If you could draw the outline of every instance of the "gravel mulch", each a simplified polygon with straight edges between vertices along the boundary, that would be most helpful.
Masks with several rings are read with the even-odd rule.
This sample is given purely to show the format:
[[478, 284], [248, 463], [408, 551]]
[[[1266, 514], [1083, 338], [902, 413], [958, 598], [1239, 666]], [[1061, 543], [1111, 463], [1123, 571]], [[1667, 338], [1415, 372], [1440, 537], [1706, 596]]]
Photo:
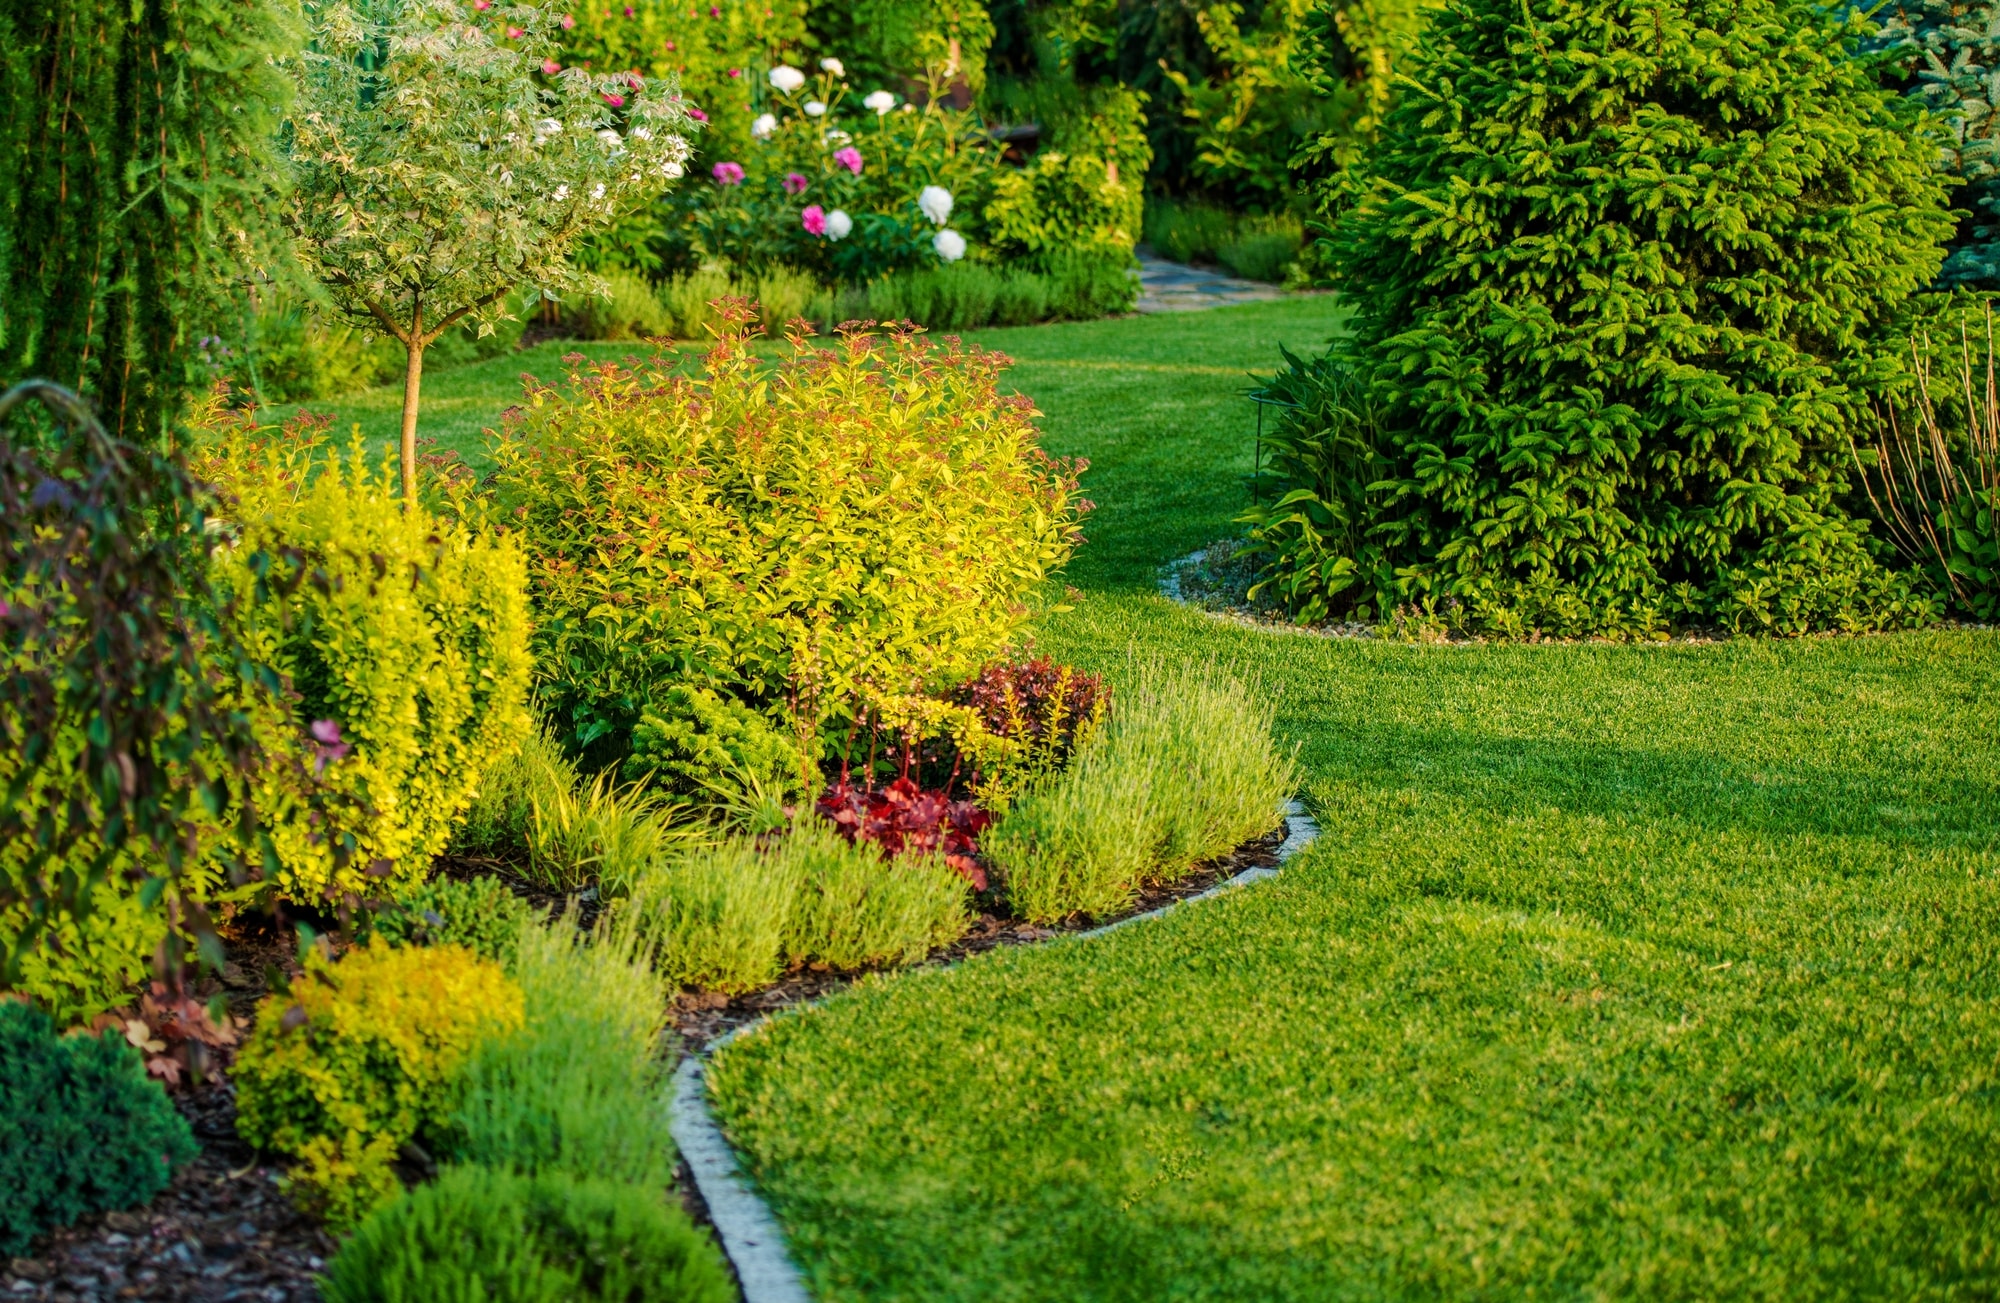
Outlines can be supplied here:
[[314, 1278], [334, 1251], [334, 1241], [311, 1219], [299, 1213], [276, 1187], [282, 1169], [257, 1162], [257, 1155], [236, 1137], [233, 1093], [227, 1085], [211, 1085], [175, 1098], [201, 1146], [200, 1155], [177, 1174], [168, 1189], [143, 1209], [91, 1218], [36, 1240], [30, 1257], [13, 1259], [0, 1274], [0, 1300], [46, 1300], [50, 1303], [94, 1303], [117, 1299], [160, 1299], [212, 1301], [257, 1300], [278, 1303], [318, 1299]]
[[[1245, 844], [1228, 855], [1198, 866], [1192, 873], [1169, 884], [1147, 886], [1130, 908], [1118, 914], [1099, 918], [1077, 917], [1050, 925], [1038, 925], [987, 912], [976, 918], [966, 936], [934, 951], [918, 966], [947, 966], [992, 949], [1036, 943], [1067, 934], [1081, 933], [1198, 895], [1248, 868], [1275, 866], [1289, 826], [1282, 822], [1275, 831]], [[733, 997], [712, 993], [687, 993], [680, 996], [671, 1012], [673, 1026], [690, 1052], [701, 1052], [711, 1041], [750, 1024], [776, 1010], [820, 999], [854, 983], [863, 974], [808, 967], [788, 974], [771, 987]]]

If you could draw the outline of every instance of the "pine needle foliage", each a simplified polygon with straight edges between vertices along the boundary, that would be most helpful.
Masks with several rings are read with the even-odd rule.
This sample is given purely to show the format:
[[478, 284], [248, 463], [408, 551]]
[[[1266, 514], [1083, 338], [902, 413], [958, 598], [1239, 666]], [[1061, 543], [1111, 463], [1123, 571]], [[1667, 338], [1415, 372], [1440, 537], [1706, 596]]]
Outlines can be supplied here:
[[1874, 562], [1863, 529], [1841, 511], [1849, 454], [1844, 428], [1894, 378], [1897, 347], [1884, 339], [1890, 314], [1935, 277], [1952, 224], [1935, 167], [1936, 138], [1920, 107], [1879, 85], [1879, 64], [1857, 54], [1870, 24], [1790, 0], [1456, 0], [1436, 12], [1379, 141], [1343, 182], [1327, 253], [1359, 311], [1343, 357], [1370, 380], [1381, 424], [1370, 434], [1387, 466], [1369, 489], [1367, 541], [1331, 579], [1348, 604], [1433, 604], [1470, 628], [1500, 634], [1650, 634], [1680, 622], [1777, 631], [1883, 627], [1926, 618], [1931, 604]]
[[195, 382], [193, 341], [202, 324], [221, 319], [228, 295], [273, 246], [269, 216], [281, 177], [272, 144], [290, 89], [272, 61], [298, 46], [295, 8], [279, 0], [8, 0], [0, 6], [0, 351], [0, 377], [52, 379], [91, 398], [112, 435], [143, 443], [157, 442]]

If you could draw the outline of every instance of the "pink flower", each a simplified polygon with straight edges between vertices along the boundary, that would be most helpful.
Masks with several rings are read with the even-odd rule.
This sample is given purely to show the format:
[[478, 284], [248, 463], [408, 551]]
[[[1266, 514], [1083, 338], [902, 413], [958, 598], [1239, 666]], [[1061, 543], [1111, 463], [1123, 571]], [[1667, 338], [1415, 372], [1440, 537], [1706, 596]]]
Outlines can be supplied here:
[[602, 97], [607, 104], [612, 107], [623, 107], [625, 103], [625, 96], [613, 93], [605, 93]]
[[804, 175], [794, 172], [788, 172], [783, 180], [783, 187], [786, 193], [794, 195], [801, 194], [807, 189], [809, 184], [808, 180]]
[[509, 26], [506, 30], [507, 39], [514, 40], [519, 39], [526, 34], [523, 29], [513, 26]]
[[629, 5], [624, 7], [623, 12], [624, 16], [629, 19], [635, 17], [635, 9]]
[[541, 67], [542, 72], [546, 75], [552, 76], [560, 72], [561, 66], [558, 62], [552, 59], [545, 59]]
[[695, 121], [707, 124], [710, 120], [708, 115], [704, 111], [697, 107], [690, 105], [688, 109], [689, 116]]
[[344, 758], [351, 751], [351, 746], [343, 741], [338, 721], [330, 720], [316, 720], [309, 727], [309, 735], [315, 744], [316, 758], [314, 770], [316, 777], [323, 772], [328, 763]]
[[850, 146], [837, 151], [834, 155], [834, 160], [841, 165], [846, 167], [855, 175], [861, 174], [863, 167], [863, 158], [857, 149]]
[[642, 90], [644, 85], [643, 78], [634, 70], [626, 73], [626, 83], [630, 89], [637, 91]]
[[677, 49], [676, 42], [670, 39], [665, 42], [665, 49], [670, 52]]
[[713, 19], [719, 19], [722, 14], [718, 6], [711, 5], [709, 11], [709, 16]]
[[572, 15], [568, 14], [564, 14], [560, 21], [560, 26], [565, 30], [569, 30], [573, 29], [575, 25], [575, 21]]
[[812, 205], [805, 208], [801, 214], [802, 227], [809, 233], [815, 236], [824, 236], [826, 229], [826, 214], [820, 205]]
[[726, 185], [738, 185], [742, 183], [745, 175], [744, 170], [740, 164], [732, 161], [717, 162], [712, 169], [712, 175], [718, 183]]
[[740, 78], [742, 71], [740, 68], [733, 68], [728, 70], [728, 76], [733, 79]]
[[483, 12], [489, 10], [492, 6], [492, 0], [474, 0], [474, 7], [476, 11]]

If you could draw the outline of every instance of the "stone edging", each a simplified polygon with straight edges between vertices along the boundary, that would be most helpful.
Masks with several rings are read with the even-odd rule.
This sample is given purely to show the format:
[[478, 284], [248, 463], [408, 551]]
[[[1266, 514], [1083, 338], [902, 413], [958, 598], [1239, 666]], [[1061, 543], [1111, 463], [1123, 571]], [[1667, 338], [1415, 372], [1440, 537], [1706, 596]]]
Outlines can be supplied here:
[[[783, 1233], [771, 1212], [740, 1169], [735, 1154], [708, 1105], [703, 1074], [705, 1058], [740, 1035], [764, 1024], [764, 1018], [718, 1037], [699, 1054], [687, 1055], [675, 1073], [669, 1129], [706, 1205], [724, 1251], [736, 1271], [745, 1303], [811, 1303], [811, 1296], [786, 1248]], [[1199, 894], [1064, 939], [1081, 940], [1098, 936], [1278, 874], [1279, 868], [1255, 866]], [[1287, 835], [1277, 852], [1280, 867], [1318, 837], [1318, 824], [1296, 799], [1287, 806]]]

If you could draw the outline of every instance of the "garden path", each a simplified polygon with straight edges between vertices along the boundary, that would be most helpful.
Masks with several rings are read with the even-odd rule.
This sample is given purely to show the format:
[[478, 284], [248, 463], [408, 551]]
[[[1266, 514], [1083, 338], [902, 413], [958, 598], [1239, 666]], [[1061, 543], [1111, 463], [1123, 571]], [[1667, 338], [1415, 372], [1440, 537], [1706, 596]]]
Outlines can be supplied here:
[[1165, 260], [1141, 251], [1138, 255], [1140, 266], [1141, 293], [1135, 308], [1141, 313], [1194, 311], [1223, 306], [1276, 300], [1285, 296], [1285, 291], [1274, 285], [1232, 277], [1219, 271], [1207, 270]]

